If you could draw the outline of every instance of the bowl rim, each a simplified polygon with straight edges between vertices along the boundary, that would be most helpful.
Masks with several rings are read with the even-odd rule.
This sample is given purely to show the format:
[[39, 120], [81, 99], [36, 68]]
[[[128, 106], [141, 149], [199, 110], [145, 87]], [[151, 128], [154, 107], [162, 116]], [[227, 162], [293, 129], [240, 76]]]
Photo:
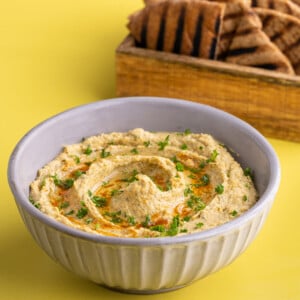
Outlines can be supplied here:
[[[8, 182], [18, 208], [22, 207], [30, 216], [58, 231], [70, 236], [103, 244], [145, 246], [167, 245], [171, 244], [188, 243], [197, 240], [205, 240], [222, 235], [231, 230], [238, 227], [252, 219], [257, 213], [262, 212], [264, 207], [273, 201], [279, 187], [281, 176], [281, 169], [279, 160], [272, 146], [262, 134], [248, 123], [237, 117], [216, 107], [187, 100], [172, 98], [144, 96], [139, 96], [135, 97], [120, 97], [100, 100], [87, 104], [83, 104], [67, 109], [44, 120], [33, 127], [18, 141], [9, 158], [7, 173]], [[169, 237], [142, 238], [115, 237], [99, 235], [93, 233], [89, 233], [66, 225], [48, 216], [33, 206], [25, 195], [17, 186], [14, 179], [14, 174], [17, 170], [18, 159], [22, 152], [22, 148], [29, 142], [30, 138], [36, 131], [40, 130], [46, 125], [56, 121], [66, 115], [75, 114], [82, 109], [90, 111], [96, 108], [127, 103], [131, 104], [144, 102], [148, 103], [153, 101], [169, 105], [170, 101], [177, 106], [189, 106], [192, 108], [212, 111], [217, 114], [230, 118], [233, 123], [243, 127], [256, 141], [262, 147], [267, 154], [270, 163], [271, 175], [266, 189], [260, 197], [256, 204], [242, 215], [226, 223], [210, 229], [199, 232]]]

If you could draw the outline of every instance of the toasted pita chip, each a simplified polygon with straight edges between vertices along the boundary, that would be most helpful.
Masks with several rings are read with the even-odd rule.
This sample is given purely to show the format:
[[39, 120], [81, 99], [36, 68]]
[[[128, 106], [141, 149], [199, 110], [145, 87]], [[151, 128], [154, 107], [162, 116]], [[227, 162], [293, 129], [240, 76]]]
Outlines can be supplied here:
[[240, 2], [234, 1], [228, 1], [226, 4], [224, 16], [221, 31], [220, 41], [218, 47], [217, 51], [217, 55], [218, 59], [222, 60], [222, 58], [226, 57], [226, 53], [229, 48], [238, 26], [241, 22], [241, 19], [247, 16], [251, 27], [251, 18], [254, 18], [254, 23], [258, 20], [256, 16], [252, 17], [251, 12], [247, 6]]
[[240, 19], [233, 36], [227, 52], [224, 61], [236, 64], [260, 68], [277, 71], [289, 74], [294, 74], [294, 71], [288, 59], [270, 40], [266, 34], [262, 31], [261, 26], [262, 26], [259, 18], [249, 10], [248, 14], [244, 14]]
[[263, 30], [267, 35], [270, 39], [279, 49], [290, 61], [294, 69], [296, 74], [300, 74], [300, 21], [298, 18], [282, 13], [272, 10], [260, 8], [254, 8], [254, 10], [258, 15], [262, 21]]
[[154, 4], [165, 0], [144, 0], [145, 5], [149, 5]]
[[300, 6], [300, 0], [291, 0], [292, 2], [299, 6]]
[[216, 59], [216, 48], [219, 39], [221, 26], [225, 8], [225, 4], [198, 0], [173, 0], [171, 1], [159, 1], [155, 3], [150, 3], [140, 11], [130, 16], [128, 27], [136, 41], [138, 46], [163, 51], [202, 57], [203, 58]]
[[300, 18], [300, 6], [289, 0], [250, 0], [252, 1], [251, 6], [253, 7], [270, 9], [290, 15]]
[[[210, 1], [226, 3], [231, 2], [236, 2], [244, 4], [250, 7], [253, 0], [207, 0]], [[148, 5], [156, 3], [163, 1], [177, 1], [175, 0], [144, 0], [145, 5]]]

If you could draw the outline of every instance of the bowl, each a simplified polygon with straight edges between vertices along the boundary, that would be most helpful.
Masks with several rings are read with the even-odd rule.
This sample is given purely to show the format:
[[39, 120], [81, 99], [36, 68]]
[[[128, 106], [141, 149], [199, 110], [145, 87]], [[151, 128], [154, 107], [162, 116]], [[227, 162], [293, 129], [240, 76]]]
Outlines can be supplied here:
[[[219, 270], [234, 261], [252, 242], [262, 227], [274, 200], [280, 181], [280, 166], [277, 156], [267, 140], [255, 129], [243, 121], [225, 112], [207, 105], [176, 99], [149, 97], [129, 97], [104, 100], [73, 108], [50, 118], [30, 130], [19, 142], [11, 155], [8, 168], [8, 180], [19, 212], [27, 228], [39, 246], [54, 260], [70, 271], [103, 286], [132, 293], [156, 293], [180, 288]], [[260, 197], [255, 205], [244, 214], [225, 224], [202, 232], [175, 236], [152, 238], [124, 238], [103, 236], [85, 232], [69, 227], [47, 216], [33, 206], [29, 200], [29, 185], [34, 180], [39, 169], [54, 158], [61, 150], [63, 145], [79, 142], [82, 138], [104, 132], [126, 131], [139, 127], [152, 131], [183, 131], [188, 128], [193, 132], [209, 133], [236, 153], [236, 158], [242, 166], [251, 166], [255, 175], [254, 182]]]

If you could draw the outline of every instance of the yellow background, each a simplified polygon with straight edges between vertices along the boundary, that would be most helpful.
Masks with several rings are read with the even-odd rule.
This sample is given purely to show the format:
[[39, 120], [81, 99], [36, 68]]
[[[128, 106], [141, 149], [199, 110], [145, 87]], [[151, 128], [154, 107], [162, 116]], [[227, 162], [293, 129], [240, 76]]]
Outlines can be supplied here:
[[[98, 100], [115, 96], [115, 70], [114, 51], [127, 33], [126, 24], [128, 15], [143, 5], [141, 0], [25, 0], [2, 0], [0, 6], [0, 95], [1, 107], [0, 130], [1, 135], [0, 146], [0, 196], [0, 298], [4, 300], [9, 299], [91, 299], [140, 299], [145, 296], [137, 295], [133, 296], [112, 291], [96, 285], [80, 278], [68, 272], [51, 260], [40, 250], [26, 230], [19, 216], [7, 183], [6, 174], [8, 158], [18, 140], [33, 126], [52, 115], [72, 107]], [[244, 254], [228, 267], [208, 277], [182, 289], [164, 294], [150, 295], [148, 299], [219, 299], [242, 300], [264, 299], [283, 300], [300, 299], [300, 144], [270, 139], [280, 159], [282, 168], [282, 182], [273, 207], [265, 225], [257, 238]]]

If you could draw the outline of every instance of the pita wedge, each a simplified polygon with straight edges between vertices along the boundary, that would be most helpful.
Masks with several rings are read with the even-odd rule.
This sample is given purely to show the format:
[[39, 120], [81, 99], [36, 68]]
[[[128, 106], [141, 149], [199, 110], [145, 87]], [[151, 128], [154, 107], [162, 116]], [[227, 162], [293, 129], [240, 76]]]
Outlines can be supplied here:
[[225, 7], [225, 5], [221, 3], [196, 0], [174, 0], [170, 1], [160, 1], [146, 5], [143, 9], [129, 17], [128, 27], [138, 46], [151, 49], [212, 59], [216, 59], [217, 46], [219, 39]]
[[[233, 1], [226, 2], [225, 10], [221, 32], [220, 41], [218, 46], [217, 55], [218, 59], [223, 59], [226, 55], [226, 51], [228, 50], [236, 31], [238, 27], [241, 22], [241, 19], [245, 17], [245, 14], [248, 19], [249, 25], [251, 29], [253, 27], [252, 23], [257, 23], [257, 16], [250, 13], [248, 6], [240, 2]], [[255, 20], [251, 20], [251, 18], [254, 19]]]
[[264, 32], [267, 34], [270, 39], [290, 61], [294, 69], [296, 74], [300, 75], [300, 21], [298, 18], [285, 14], [272, 10], [265, 9], [259, 8], [254, 8], [255, 11], [261, 19]]
[[145, 5], [149, 5], [164, 1], [166, 0], [144, 0]]
[[291, 0], [292, 2], [299, 6], [300, 6], [300, 0]]
[[291, 75], [295, 74], [291, 64], [285, 55], [270, 41], [269, 37], [265, 34], [261, 28], [262, 24], [258, 16], [254, 14], [252, 10], [248, 10], [239, 20], [239, 22], [232, 35], [230, 44], [223, 58], [224, 61], [236, 64], [266, 69], [286, 73]]
[[280, 12], [300, 18], [300, 6], [299, 6], [290, 0], [252, 0], [251, 5], [253, 7], [263, 8], [267, 9], [271, 9]]
[[[209, 1], [220, 2], [224, 3], [233, 2], [238, 2], [244, 4], [245, 4], [250, 7], [253, 0], [207, 0]], [[145, 5], [147, 5], [160, 2], [163, 1], [175, 1], [173, 0], [144, 0]]]

